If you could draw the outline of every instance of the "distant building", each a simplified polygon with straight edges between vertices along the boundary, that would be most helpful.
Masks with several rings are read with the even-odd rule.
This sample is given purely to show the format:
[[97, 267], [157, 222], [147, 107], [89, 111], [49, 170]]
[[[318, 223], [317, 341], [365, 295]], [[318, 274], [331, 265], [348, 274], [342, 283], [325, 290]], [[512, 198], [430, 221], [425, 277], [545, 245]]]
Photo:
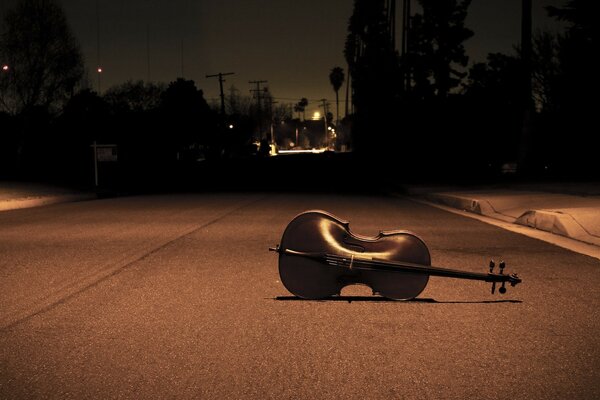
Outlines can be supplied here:
[[[294, 148], [299, 149], [317, 149], [325, 147], [327, 143], [324, 124], [323, 120], [308, 120], [302, 121], [295, 119], [293, 120], [287, 120], [275, 126], [274, 131], [275, 140], [279, 148], [284, 149], [290, 149]], [[329, 145], [333, 145], [333, 139], [331, 135], [331, 131], [328, 131], [329, 135]], [[333, 129], [332, 125], [329, 126]]]

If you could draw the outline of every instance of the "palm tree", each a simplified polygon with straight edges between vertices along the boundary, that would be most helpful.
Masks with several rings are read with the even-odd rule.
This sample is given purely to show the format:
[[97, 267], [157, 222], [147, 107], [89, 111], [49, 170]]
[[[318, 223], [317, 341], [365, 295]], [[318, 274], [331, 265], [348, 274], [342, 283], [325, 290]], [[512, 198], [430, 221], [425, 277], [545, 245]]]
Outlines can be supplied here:
[[308, 107], [308, 102], [307, 98], [301, 98], [301, 99], [297, 104], [297, 110], [303, 114], [303, 120], [305, 120], [305, 112], [307, 105]]
[[345, 78], [344, 71], [341, 67], [334, 67], [329, 74], [329, 78], [335, 92], [336, 96], [336, 124], [340, 123], [339, 122], [339, 99], [338, 94], [341, 87], [343, 83]]

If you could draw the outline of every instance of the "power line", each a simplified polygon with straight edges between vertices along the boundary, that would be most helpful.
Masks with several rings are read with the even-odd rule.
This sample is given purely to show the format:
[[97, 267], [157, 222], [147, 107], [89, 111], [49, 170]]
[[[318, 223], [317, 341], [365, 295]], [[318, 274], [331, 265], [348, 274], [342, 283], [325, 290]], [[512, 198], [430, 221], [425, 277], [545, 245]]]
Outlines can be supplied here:
[[[286, 101], [297, 102], [301, 99], [297, 98], [277, 97], [273, 96], [272, 98], [275, 100]], [[321, 99], [306, 99], [309, 101], [314, 103], [318, 103], [321, 102]], [[207, 97], [207, 100], [214, 100], [219, 99], [219, 96], [215, 97]], [[342, 99], [338, 100], [343, 103], [347, 101], [343, 99]], [[251, 90], [252, 93], [256, 90]]]
[[151, 78], [150, 69], [150, 31], [149, 24], [147, 24], [146, 29], [146, 39], [147, 63], [147, 82], [149, 83]]
[[181, 77], [183, 80], [184, 76], [184, 41], [182, 37], [181, 42], [180, 48], [181, 52], [181, 61], [180, 59], [181, 65]]
[[96, 12], [97, 34], [97, 75], [98, 93], [100, 96], [101, 92], [101, 75], [102, 71], [100, 55], [100, 27], [99, 4], [99, 0], [96, 0]]

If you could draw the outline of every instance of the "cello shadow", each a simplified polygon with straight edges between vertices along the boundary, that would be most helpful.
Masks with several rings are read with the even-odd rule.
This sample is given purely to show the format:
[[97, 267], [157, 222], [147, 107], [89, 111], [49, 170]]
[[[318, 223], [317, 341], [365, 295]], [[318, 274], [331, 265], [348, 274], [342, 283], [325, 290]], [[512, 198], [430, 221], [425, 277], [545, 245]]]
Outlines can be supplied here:
[[308, 302], [312, 301], [321, 302], [337, 301], [354, 302], [378, 302], [401, 303], [423, 303], [446, 304], [477, 304], [500, 303], [522, 303], [522, 300], [493, 300], [471, 301], [440, 301], [430, 298], [415, 298], [410, 300], [402, 301], [390, 299], [378, 296], [333, 296], [320, 299], [306, 299], [295, 296], [278, 296], [272, 299], [278, 301], [303, 301]]

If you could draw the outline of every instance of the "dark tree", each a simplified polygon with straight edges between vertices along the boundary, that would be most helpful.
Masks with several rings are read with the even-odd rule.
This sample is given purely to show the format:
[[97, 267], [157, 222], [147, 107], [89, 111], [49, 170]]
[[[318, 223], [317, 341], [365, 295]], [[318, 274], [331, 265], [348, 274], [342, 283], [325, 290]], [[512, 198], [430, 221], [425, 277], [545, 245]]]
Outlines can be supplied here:
[[503, 108], [510, 106], [518, 108], [519, 96], [519, 84], [518, 80], [519, 68], [519, 58], [498, 53], [493, 53], [488, 55], [486, 63], [476, 63], [469, 70], [467, 82], [464, 86], [464, 91], [465, 95], [479, 100], [492, 101], [498, 104], [504, 104]]
[[150, 111], [159, 107], [161, 100], [162, 93], [166, 90], [166, 85], [162, 84], [147, 83], [141, 81], [129, 81], [122, 84], [111, 87], [103, 95], [104, 100], [110, 104], [112, 108], [118, 110], [137, 111]]
[[54, 0], [21, 0], [15, 8], [8, 11], [5, 17], [0, 42], [0, 58], [8, 65], [8, 71], [4, 72], [0, 81], [0, 105], [11, 113], [18, 113], [26, 109], [39, 106], [50, 109], [59, 106], [73, 94], [74, 90], [82, 78], [84, 70], [80, 48], [69, 27], [63, 10]]
[[334, 67], [331, 71], [329, 75], [329, 79], [335, 93], [336, 97], [336, 123], [339, 122], [339, 91], [345, 79], [344, 70], [340, 67]]
[[301, 99], [294, 107], [294, 111], [300, 113], [302, 113], [303, 119], [304, 121], [305, 119], [305, 114], [306, 108], [308, 105], [308, 100], [305, 98], [301, 98]]
[[498, 170], [503, 163], [516, 161], [520, 129], [522, 102], [521, 90], [519, 78], [521, 71], [519, 58], [498, 53], [488, 55], [486, 63], [477, 63], [470, 68], [467, 81], [463, 91], [466, 104], [470, 114], [462, 123], [465, 130], [472, 132], [474, 140], [471, 149], [479, 156], [484, 156], [484, 163]]
[[471, 0], [419, 0], [423, 10], [421, 14], [416, 14], [411, 20], [411, 39], [409, 45], [409, 64], [412, 70], [414, 90], [418, 97], [427, 98], [433, 95], [444, 99], [455, 88], [459, 86], [466, 74], [463, 70], [468, 65], [468, 58], [463, 45], [464, 41], [473, 36], [473, 32], [465, 27], [464, 23]]
[[181, 158], [183, 153], [190, 149], [202, 146], [216, 150], [215, 135], [217, 131], [218, 119], [216, 114], [210, 108], [203, 96], [203, 91], [198, 89], [193, 81], [179, 78], [175, 81], [170, 83], [162, 96], [160, 108], [162, 121], [165, 125], [159, 139], [165, 146], [166, 150], [170, 150], [173, 158]]
[[355, 112], [352, 133], [355, 152], [364, 157], [376, 157], [381, 156], [381, 152], [393, 148], [388, 144], [393, 131], [388, 125], [388, 117], [392, 115], [397, 91], [400, 81], [400, 77], [396, 53], [391, 36], [390, 18], [387, 1], [379, 0], [355, 0], [353, 13], [349, 21], [348, 32], [344, 53], [349, 67], [349, 73], [352, 79], [353, 101]]
[[589, 109], [590, 104], [587, 100], [589, 94], [596, 95], [598, 91], [599, 64], [597, 54], [597, 29], [594, 30], [596, 2], [589, 0], [572, 0], [567, 2], [562, 8], [548, 7], [549, 15], [567, 23], [566, 32], [558, 37], [558, 61], [560, 65], [560, 80], [557, 84], [558, 93], [556, 97], [562, 99], [561, 108], [566, 109], [580, 108]]
[[554, 164], [567, 175], [592, 176], [598, 177], [600, 173], [600, 164], [593, 143], [597, 142], [599, 129], [597, 114], [597, 101], [592, 100], [598, 95], [600, 89], [599, 74], [600, 66], [597, 55], [598, 43], [596, 20], [597, 12], [597, 2], [590, 0], [569, 0], [561, 7], [548, 7], [549, 15], [567, 23], [566, 31], [557, 38], [557, 49], [558, 71], [550, 86], [552, 113], [545, 115], [546, 133], [553, 132], [552, 141], [557, 144], [555, 149]]
[[251, 96], [242, 96], [237, 88], [233, 84], [228, 91], [230, 92], [227, 97], [228, 115], [240, 115], [247, 116], [251, 115], [251, 110], [253, 102]]
[[560, 44], [562, 40], [562, 36], [552, 33], [543, 31], [539, 31], [533, 36], [532, 45], [532, 83], [534, 102], [538, 111], [546, 113], [556, 111], [560, 100], [558, 97], [557, 88], [562, 72], [559, 57]]

